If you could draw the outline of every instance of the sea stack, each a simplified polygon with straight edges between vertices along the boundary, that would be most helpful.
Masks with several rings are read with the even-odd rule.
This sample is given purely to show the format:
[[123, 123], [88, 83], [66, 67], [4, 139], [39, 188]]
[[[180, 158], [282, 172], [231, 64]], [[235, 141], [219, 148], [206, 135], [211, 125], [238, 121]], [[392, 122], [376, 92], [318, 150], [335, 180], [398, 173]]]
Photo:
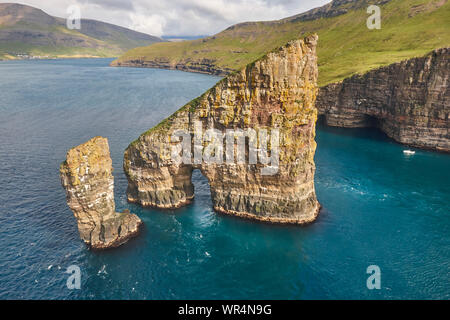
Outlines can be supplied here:
[[[315, 104], [318, 72], [316, 50], [317, 34], [304, 39], [291, 41], [224, 79], [198, 98], [190, 102], [167, 119], [143, 134], [126, 149], [124, 157], [124, 169], [129, 182], [127, 193], [128, 200], [142, 205], [163, 208], [176, 208], [187, 204], [194, 198], [194, 189], [191, 179], [193, 169], [199, 169], [209, 181], [214, 209], [219, 212], [266, 222], [299, 224], [311, 222], [317, 217], [320, 206], [316, 198], [314, 183], [315, 126], [317, 118]], [[238, 154], [240, 134], [244, 134], [245, 151], [243, 156]], [[229, 141], [235, 142], [230, 148]]]
[[121, 213], [115, 212], [114, 191], [114, 183], [112, 163], [107, 139], [102, 137], [95, 137], [85, 143], [73, 148], [68, 151], [66, 160], [60, 165], [60, 174], [62, 185], [66, 191], [67, 201], [76, 218], [81, 239], [89, 246], [94, 249], [105, 249], [119, 246], [137, 234], [142, 223], [139, 217], [126, 211]]

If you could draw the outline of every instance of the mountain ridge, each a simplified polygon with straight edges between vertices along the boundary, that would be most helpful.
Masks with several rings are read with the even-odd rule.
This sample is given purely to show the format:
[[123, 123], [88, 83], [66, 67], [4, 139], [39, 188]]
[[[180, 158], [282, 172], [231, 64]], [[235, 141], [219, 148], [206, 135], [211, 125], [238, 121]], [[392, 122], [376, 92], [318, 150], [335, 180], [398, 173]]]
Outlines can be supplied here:
[[119, 26], [104, 22], [88, 19], [81, 19], [81, 30], [71, 30], [67, 28], [65, 19], [49, 15], [42, 10], [34, 7], [15, 3], [0, 3], [0, 59], [8, 59], [34, 57], [47, 57], [51, 58], [60, 57], [116, 57], [128, 50], [137, 47], [165, 41], [160, 38], [135, 31]]
[[[178, 43], [159, 43], [146, 47], [132, 49], [113, 62], [113, 66], [155, 67], [207, 73], [219, 75], [225, 75], [262, 56], [267, 52], [293, 39], [317, 32], [319, 36], [318, 54], [319, 58], [319, 86], [343, 80], [355, 74], [362, 74], [372, 69], [415, 57], [420, 57], [437, 48], [450, 46], [449, 28], [450, 4], [447, 0], [381, 0], [377, 1], [357, 0], [335, 0], [324, 6], [296, 15], [276, 21], [262, 22], [246, 22], [231, 26], [217, 34], [206, 38]], [[367, 18], [371, 15], [366, 12], [369, 5], [375, 4], [381, 7], [382, 28], [378, 30], [369, 30], [366, 25]]]

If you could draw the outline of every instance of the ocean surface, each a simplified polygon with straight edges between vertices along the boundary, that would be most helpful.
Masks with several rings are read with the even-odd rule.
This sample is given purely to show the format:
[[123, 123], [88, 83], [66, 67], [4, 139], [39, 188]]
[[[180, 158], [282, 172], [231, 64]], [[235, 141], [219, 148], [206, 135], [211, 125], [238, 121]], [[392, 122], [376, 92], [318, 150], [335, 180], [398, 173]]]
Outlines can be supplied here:
[[[123, 153], [128, 144], [146, 130], [213, 85], [220, 79], [213, 76], [155, 69], [110, 68], [108, 59], [0, 62], [0, 299], [418, 299], [450, 299], [450, 155], [417, 150], [414, 156], [403, 155], [404, 147], [390, 140], [376, 130], [317, 128], [316, 190], [323, 209], [316, 223], [304, 227], [267, 225], [213, 213], [207, 180], [198, 172], [194, 172], [196, 198], [193, 204], [175, 211], [146, 209], [127, 203], [125, 193], [127, 183], [122, 168]], [[97, 252], [89, 251], [79, 238], [75, 218], [65, 202], [65, 194], [60, 184], [58, 168], [68, 149], [98, 135], [108, 137], [114, 166], [116, 207], [120, 210], [127, 208], [141, 217], [145, 224], [143, 234], [116, 250]], [[368, 290], [366, 268], [375, 264], [381, 269], [381, 290]], [[65, 284], [69, 275], [64, 271], [71, 265], [80, 266], [82, 288], [70, 290]]]

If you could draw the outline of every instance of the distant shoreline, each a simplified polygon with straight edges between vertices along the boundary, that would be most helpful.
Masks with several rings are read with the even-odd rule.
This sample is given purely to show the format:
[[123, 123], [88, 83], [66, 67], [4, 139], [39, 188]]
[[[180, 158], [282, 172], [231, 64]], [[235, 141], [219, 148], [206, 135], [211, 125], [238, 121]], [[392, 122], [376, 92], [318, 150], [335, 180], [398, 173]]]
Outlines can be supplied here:
[[79, 59], [117, 59], [117, 57], [108, 57], [88, 56], [62, 56], [60, 57], [52, 57], [32, 58], [22, 58], [6, 59], [0, 58], [0, 61], [4, 62], [9, 61], [24, 61], [43, 60], [60, 60]]

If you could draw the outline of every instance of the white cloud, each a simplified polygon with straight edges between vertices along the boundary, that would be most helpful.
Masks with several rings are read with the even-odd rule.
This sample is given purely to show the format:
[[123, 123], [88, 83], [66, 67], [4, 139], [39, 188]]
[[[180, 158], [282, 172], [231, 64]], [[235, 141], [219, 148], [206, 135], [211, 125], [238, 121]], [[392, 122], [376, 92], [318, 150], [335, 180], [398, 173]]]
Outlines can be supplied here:
[[[75, 4], [80, 6], [82, 18], [94, 19], [115, 24], [139, 31], [158, 36], [197, 35], [212, 35], [236, 23], [250, 21], [274, 20], [298, 14], [312, 8], [320, 6], [331, 0], [44, 0], [19, 0], [18, 3], [27, 4], [42, 9], [49, 14], [65, 18], [67, 7]], [[0, 2], [10, 2], [14, 0], [0, 0]]]
[[132, 24], [128, 27], [131, 29], [136, 30], [158, 36], [162, 36], [164, 32], [164, 29], [167, 23], [167, 21], [165, 17], [161, 15], [154, 14], [148, 15], [144, 15], [139, 13], [131, 12], [129, 15]]

